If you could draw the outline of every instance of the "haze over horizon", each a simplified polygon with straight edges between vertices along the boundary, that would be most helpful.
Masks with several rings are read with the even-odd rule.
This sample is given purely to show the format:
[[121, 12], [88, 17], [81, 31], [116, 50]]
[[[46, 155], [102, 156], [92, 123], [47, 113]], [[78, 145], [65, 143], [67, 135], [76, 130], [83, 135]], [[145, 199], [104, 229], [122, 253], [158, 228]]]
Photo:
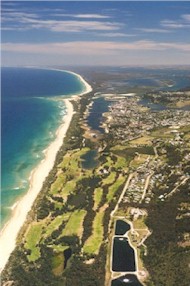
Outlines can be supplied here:
[[189, 35], [190, 25], [190, 3], [186, 1], [174, 2], [168, 1], [164, 2], [122, 1], [96, 1], [80, 2], [64, 1], [60, 2], [46, 1], [40, 1], [36, 2], [32, 1], [2, 1], [2, 66], [11, 66], [36, 65], [40, 66], [67, 65], [103, 65], [107, 66], [122, 65], [190, 65], [190, 39]]

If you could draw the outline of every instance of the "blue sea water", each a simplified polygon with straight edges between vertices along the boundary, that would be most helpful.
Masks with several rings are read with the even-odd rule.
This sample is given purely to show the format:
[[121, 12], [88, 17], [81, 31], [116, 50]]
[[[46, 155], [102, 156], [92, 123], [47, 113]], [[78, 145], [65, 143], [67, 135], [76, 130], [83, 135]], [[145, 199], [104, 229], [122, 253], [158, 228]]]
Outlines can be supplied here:
[[1, 92], [2, 96], [1, 100], [2, 104], [1, 110], [2, 126], [1, 137], [2, 135], [1, 158], [1, 221], [3, 226], [10, 216], [12, 211], [11, 208], [18, 199], [21, 196], [26, 192], [29, 186], [29, 177], [31, 172], [44, 157], [44, 151], [55, 138], [55, 132], [62, 121], [65, 113], [65, 106], [63, 101], [57, 100], [57, 96], [62, 96], [67, 97], [73, 94], [78, 94], [85, 91], [85, 87], [78, 77], [70, 73], [50, 70], [27, 68], [2, 68], [1, 75], [1, 83], [2, 87]]

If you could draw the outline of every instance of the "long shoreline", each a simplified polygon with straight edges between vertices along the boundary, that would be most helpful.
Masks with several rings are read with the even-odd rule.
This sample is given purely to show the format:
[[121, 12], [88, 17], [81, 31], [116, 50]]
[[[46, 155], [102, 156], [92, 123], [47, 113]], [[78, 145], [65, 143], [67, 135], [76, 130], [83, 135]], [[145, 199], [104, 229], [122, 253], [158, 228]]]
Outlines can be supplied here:
[[31, 68], [38, 69], [49, 70], [61, 72], [64, 72], [74, 75], [79, 78], [79, 79], [85, 87], [86, 90], [81, 92], [82, 93], [73, 94], [69, 96], [80, 96], [88, 93], [92, 91], [92, 89], [91, 85], [88, 84], [81, 75], [76, 73], [72, 71], [64, 70], [56, 68], [50, 68], [34, 66], [28, 66], [25, 68]]
[[70, 99], [63, 99], [65, 103], [67, 112], [63, 119], [63, 123], [59, 127], [56, 132], [56, 138], [47, 148], [44, 153], [45, 157], [39, 164], [31, 173], [30, 180], [30, 186], [28, 191], [20, 200], [16, 202], [12, 217], [10, 219], [3, 228], [0, 233], [0, 272], [3, 270], [12, 252], [16, 246], [16, 239], [20, 230], [25, 222], [27, 217], [28, 212], [30, 211], [34, 202], [42, 188], [44, 182], [47, 177], [54, 166], [55, 161], [57, 153], [63, 144], [63, 140], [69, 127], [74, 113], [73, 106], [71, 102], [72, 98], [77, 96], [81, 96], [92, 91], [92, 87], [79, 75], [75, 73], [67, 71], [70, 73], [75, 74], [86, 87], [85, 91], [75, 95], [71, 96], [69, 95]]

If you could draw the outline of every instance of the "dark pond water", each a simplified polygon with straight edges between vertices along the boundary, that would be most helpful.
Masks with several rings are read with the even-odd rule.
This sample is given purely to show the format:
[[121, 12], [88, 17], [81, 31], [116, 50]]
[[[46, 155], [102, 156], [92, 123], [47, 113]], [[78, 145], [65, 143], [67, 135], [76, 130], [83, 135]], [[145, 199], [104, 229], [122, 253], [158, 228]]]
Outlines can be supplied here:
[[112, 280], [111, 286], [123, 286], [127, 285], [132, 286], [143, 286], [139, 281], [137, 277], [135, 276], [137, 275], [128, 274], [123, 276], [122, 276], [116, 279]]
[[113, 249], [113, 253], [112, 270], [118, 272], [131, 272], [136, 270], [135, 259], [134, 249], [130, 246], [127, 238], [121, 237], [115, 237], [114, 240]]
[[104, 132], [104, 129], [100, 127], [101, 123], [103, 119], [103, 113], [108, 112], [109, 109], [108, 108], [110, 104], [110, 102], [106, 100], [102, 97], [95, 99], [93, 104], [92, 106], [92, 110], [91, 108], [90, 113], [87, 119], [88, 124], [92, 129], [97, 130], [102, 133]]
[[148, 107], [152, 110], [156, 111], [160, 111], [168, 109], [169, 108], [165, 105], [167, 104], [155, 103], [150, 103], [152, 102], [148, 99], [145, 98], [141, 100], [140, 99], [139, 104], [140, 104], [144, 106]]
[[87, 169], [91, 169], [95, 168], [98, 164], [97, 155], [97, 151], [95, 150], [92, 150], [88, 151], [85, 155], [81, 156], [82, 162], [81, 161], [82, 168]]
[[69, 260], [72, 254], [72, 250], [69, 248], [65, 250], [64, 253], [64, 270], [66, 268], [68, 260]]
[[135, 79], [126, 80], [125, 83], [131, 87], [140, 86], [146, 86], [159, 87], [161, 86], [161, 82], [157, 79], [151, 78], [133, 78]]
[[115, 235], [124, 235], [129, 229], [130, 231], [130, 225], [122, 220], [117, 220], [115, 230]]
[[[159, 111], [171, 109], [173, 108], [169, 108], [166, 104], [156, 103], [152, 103], [149, 99], [145, 98], [141, 100], [140, 99], [139, 104], [140, 104], [146, 107], [148, 107], [152, 110], [155, 111]], [[184, 106], [186, 107], [178, 108], [174, 108], [176, 109], [188, 111], [190, 110], [190, 106]]]
[[185, 111], [190, 111], [190, 105], [189, 105], [187, 106], [186, 106], [182, 108], [181, 109]]

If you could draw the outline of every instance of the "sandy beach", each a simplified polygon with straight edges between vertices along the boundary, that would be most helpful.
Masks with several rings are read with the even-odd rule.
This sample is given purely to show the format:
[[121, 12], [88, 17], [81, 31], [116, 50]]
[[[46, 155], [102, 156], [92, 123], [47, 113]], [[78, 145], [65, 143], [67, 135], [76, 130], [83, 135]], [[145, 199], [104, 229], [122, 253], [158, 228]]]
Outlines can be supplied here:
[[[16, 245], [16, 239], [19, 232], [26, 219], [28, 213], [32, 207], [35, 200], [43, 185], [44, 181], [53, 167], [55, 162], [56, 155], [63, 143], [63, 140], [69, 127], [74, 113], [73, 106], [69, 99], [63, 99], [66, 105], [67, 113], [63, 119], [63, 123], [56, 132], [56, 138], [49, 146], [44, 153], [45, 157], [35, 169], [31, 172], [30, 179], [30, 186], [28, 192], [18, 201], [14, 205], [13, 215], [3, 228], [0, 233], [0, 271], [3, 270], [8, 260], [10, 255], [14, 249]], [[75, 73], [76, 77], [77, 75], [86, 87], [86, 90], [82, 93], [77, 95], [82, 95], [87, 93], [92, 90], [91, 86], [79, 75]]]

